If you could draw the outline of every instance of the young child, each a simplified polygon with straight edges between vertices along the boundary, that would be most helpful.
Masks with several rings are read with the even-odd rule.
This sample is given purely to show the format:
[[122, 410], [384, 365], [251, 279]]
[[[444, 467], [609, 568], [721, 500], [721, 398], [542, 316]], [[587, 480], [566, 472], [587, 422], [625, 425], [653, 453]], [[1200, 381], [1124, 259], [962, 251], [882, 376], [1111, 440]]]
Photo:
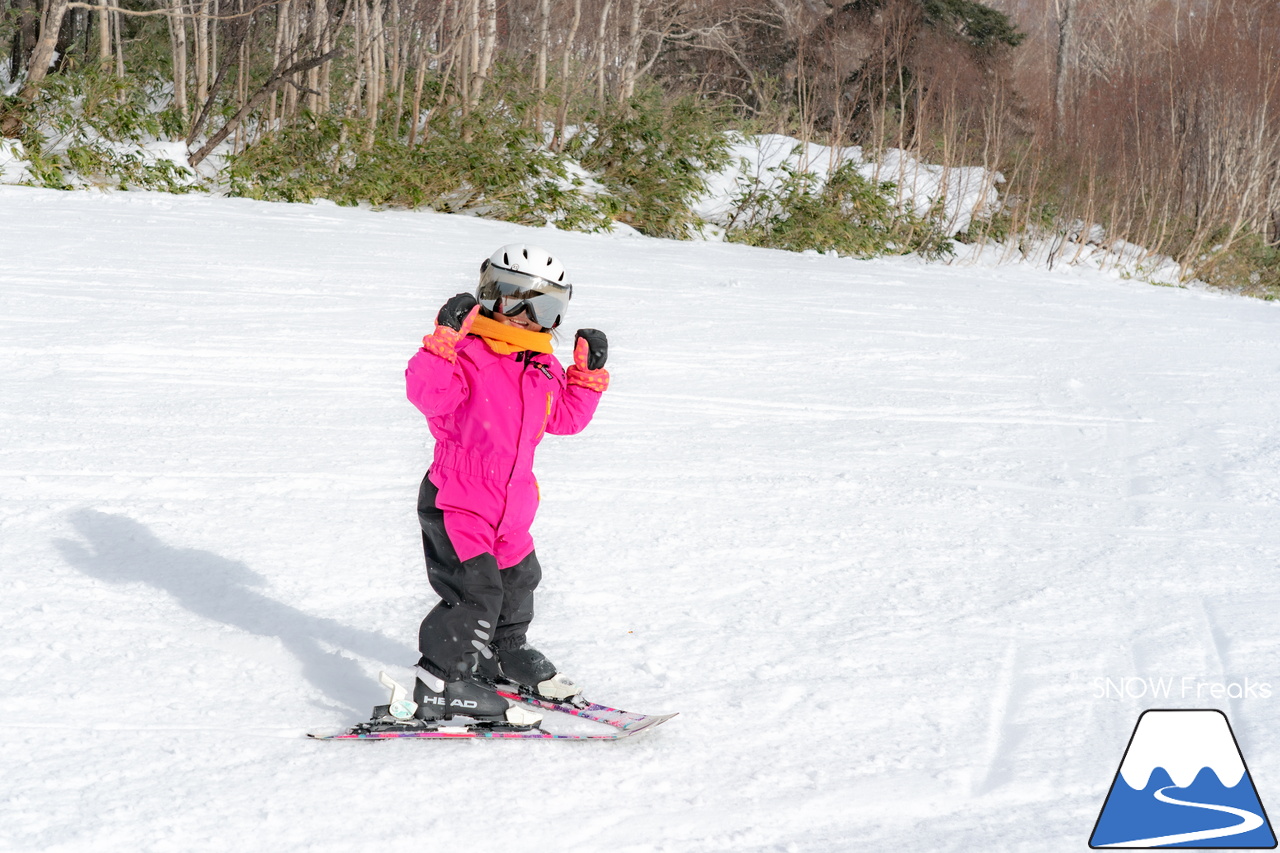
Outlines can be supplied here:
[[431, 721], [460, 716], [484, 722], [532, 725], [538, 718], [495, 693], [494, 683], [511, 682], [527, 693], [567, 701], [580, 690], [525, 639], [533, 614], [533, 595], [542, 574], [529, 530], [540, 498], [532, 468], [535, 448], [545, 434], [576, 434], [587, 426], [608, 383], [606, 335], [584, 328], [575, 333], [574, 364], [565, 371], [552, 353], [551, 332], [562, 323], [573, 290], [561, 263], [540, 247], [515, 244], [502, 247], [483, 263], [476, 294], [459, 293], [438, 311], [435, 330], [407, 365], [407, 397], [426, 416], [435, 444], [433, 461], [420, 487], [418, 509], [429, 580], [441, 600], [421, 623], [414, 698], [419, 719]]

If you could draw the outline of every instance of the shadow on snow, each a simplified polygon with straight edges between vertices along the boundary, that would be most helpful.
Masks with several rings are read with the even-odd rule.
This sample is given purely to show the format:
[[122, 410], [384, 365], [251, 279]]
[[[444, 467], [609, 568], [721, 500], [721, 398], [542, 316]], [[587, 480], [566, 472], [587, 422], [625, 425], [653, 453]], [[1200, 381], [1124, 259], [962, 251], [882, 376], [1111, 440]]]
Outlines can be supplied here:
[[304, 677], [331, 701], [363, 713], [379, 692], [358, 662], [331, 649], [343, 649], [379, 661], [396, 661], [417, 656], [412, 650], [377, 633], [355, 629], [334, 620], [313, 616], [269, 597], [252, 588], [267, 586], [267, 580], [244, 564], [207, 551], [166, 545], [142, 524], [127, 517], [80, 509], [69, 516], [85, 543], [59, 538], [54, 543], [68, 563], [90, 576], [114, 584], [141, 582], [170, 594], [181, 605], [194, 614], [258, 636], [277, 638], [301, 664]]

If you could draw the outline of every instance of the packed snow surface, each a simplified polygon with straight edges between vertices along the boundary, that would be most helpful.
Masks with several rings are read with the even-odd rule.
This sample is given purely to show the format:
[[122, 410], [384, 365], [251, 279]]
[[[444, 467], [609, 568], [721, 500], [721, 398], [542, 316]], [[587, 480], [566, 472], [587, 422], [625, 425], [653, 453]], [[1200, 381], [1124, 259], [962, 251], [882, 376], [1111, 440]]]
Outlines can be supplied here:
[[[574, 234], [443, 215], [143, 194], [68, 193], [0, 186], [0, 626], [0, 849], [7, 851], [816, 851], [1083, 850], [1140, 711], [1150, 707], [1220, 708], [1228, 715], [1264, 804], [1280, 804], [1280, 590], [1280, 310], [1270, 303], [1129, 282], [1094, 270], [839, 259], [716, 244]], [[531, 640], [601, 702], [680, 716], [651, 733], [621, 742], [313, 742], [304, 733], [345, 728], [386, 698], [377, 671], [408, 680], [419, 620], [435, 599], [425, 580], [413, 501], [431, 449], [425, 422], [404, 397], [403, 368], [445, 297], [472, 287], [482, 258], [508, 241], [538, 242], [561, 256], [578, 286], [567, 326], [607, 330], [613, 383], [585, 434], [545, 439], [537, 460], [544, 502], [534, 532], [546, 572]]]

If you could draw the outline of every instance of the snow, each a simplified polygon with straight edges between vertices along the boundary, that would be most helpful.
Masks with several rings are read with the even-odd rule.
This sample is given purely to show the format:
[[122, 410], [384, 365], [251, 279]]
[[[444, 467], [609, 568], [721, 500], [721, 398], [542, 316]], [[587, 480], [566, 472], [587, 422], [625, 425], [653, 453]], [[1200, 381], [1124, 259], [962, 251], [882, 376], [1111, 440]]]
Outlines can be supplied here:
[[1180, 286], [1186, 283], [1203, 287], [1203, 282], [1189, 280], [1189, 272], [1171, 258], [1127, 241], [1109, 238], [1105, 227], [1095, 224], [1087, 227], [1077, 219], [1066, 231], [1058, 232], [1035, 229], [1016, 235], [1003, 244], [989, 240], [966, 245], [953, 242], [956, 251], [955, 258], [960, 263], [1024, 263], [1046, 269], [1064, 266], [1092, 269], [1157, 285]]
[[[1280, 313], [1275, 305], [1191, 289], [1151, 287], [1091, 269], [852, 260], [720, 244], [537, 230], [467, 217], [139, 193], [68, 193], [0, 186], [0, 496], [0, 756], [0, 849], [17, 851], [458, 850], [760, 851], [1083, 850], [1138, 715], [1147, 707], [1216, 707], [1228, 714], [1264, 804], [1280, 792], [1279, 692], [1230, 689], [1277, 678], [1275, 566], [1280, 562]], [[536, 242], [561, 255], [579, 285], [569, 323], [609, 332], [613, 385], [585, 434], [546, 439], [538, 455], [543, 504], [534, 532], [546, 573], [531, 639], [594, 697], [632, 710], [681, 713], [655, 732], [619, 743], [311, 743], [303, 733], [348, 726], [385, 698], [378, 670], [407, 681], [419, 619], [434, 600], [423, 574], [413, 500], [430, 451], [425, 424], [403, 397], [403, 367], [445, 297], [472, 286], [481, 257], [514, 240]], [[1125, 680], [1159, 678], [1174, 686], [1159, 698]]]
[[26, 158], [25, 149], [20, 141], [0, 137], [0, 184], [9, 183], [19, 183], [33, 179]]

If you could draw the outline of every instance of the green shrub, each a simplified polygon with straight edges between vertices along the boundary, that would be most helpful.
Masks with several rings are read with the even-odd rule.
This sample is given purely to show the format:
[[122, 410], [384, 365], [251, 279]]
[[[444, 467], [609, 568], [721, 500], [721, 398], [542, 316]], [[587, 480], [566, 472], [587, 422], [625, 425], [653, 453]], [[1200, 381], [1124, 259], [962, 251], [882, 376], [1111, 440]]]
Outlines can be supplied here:
[[390, 118], [380, 126], [370, 146], [366, 138], [367, 122], [334, 116], [307, 116], [230, 158], [227, 174], [232, 195], [279, 201], [307, 201], [324, 197], [346, 206], [366, 202], [379, 206], [415, 208], [426, 207], [447, 212], [464, 212], [535, 225], [554, 224], [576, 230], [594, 230], [607, 226], [608, 216], [595, 208], [580, 179], [573, 178], [564, 159], [540, 145], [532, 129], [515, 113], [498, 106], [463, 114], [456, 110], [434, 114], [422, 139], [411, 146], [395, 132]]
[[[618, 218], [649, 235], [688, 238], [701, 223], [690, 207], [705, 190], [703, 168], [718, 168], [726, 162], [728, 143], [714, 115], [691, 97], [666, 103], [657, 89], [644, 91], [624, 107], [592, 111], [559, 153], [549, 149], [529, 118], [533, 106], [517, 81], [503, 87], [503, 95], [464, 114], [460, 108], [433, 112], [422, 139], [410, 147], [392, 117], [383, 122], [370, 145], [366, 122], [333, 116], [310, 116], [263, 139], [230, 160], [227, 172], [231, 194], [270, 200], [307, 201], [322, 197], [347, 205], [366, 202], [379, 206], [426, 207], [442, 211], [469, 213], [535, 225], [553, 223], [564, 229], [596, 231]], [[599, 184], [593, 188], [571, 168], [576, 160]]]
[[1270, 243], [1261, 235], [1250, 232], [1236, 239], [1231, 245], [1221, 248], [1210, 254], [1195, 268], [1196, 275], [1212, 286], [1245, 295], [1271, 300], [1280, 299], [1280, 247]]
[[692, 95], [668, 100], [657, 87], [646, 88], [626, 103], [590, 111], [578, 133], [566, 141], [565, 152], [598, 178], [612, 198], [602, 200], [611, 205], [610, 215], [649, 236], [688, 239], [704, 224], [692, 210], [693, 203], [708, 189], [702, 174], [723, 168], [729, 161], [729, 141], [724, 132], [726, 118], [721, 110]]
[[757, 176], [740, 179], [742, 190], [735, 202], [732, 222], [727, 230], [728, 241], [793, 251], [814, 250], [861, 258], [915, 252], [933, 259], [951, 254], [950, 242], [936, 223], [936, 217], [919, 217], [901, 210], [892, 202], [895, 186], [892, 182], [875, 183], [860, 174], [855, 163], [846, 161], [824, 180], [811, 172], [782, 165], [783, 178], [769, 187]]
[[155, 109], [157, 84], [128, 77], [122, 78], [92, 70], [56, 75], [48, 78], [32, 106], [33, 118], [23, 137], [35, 185], [65, 190], [81, 184], [185, 193], [201, 186], [194, 172], [183, 165], [145, 153], [144, 144], [181, 135], [181, 118], [171, 109]]
[[970, 244], [986, 240], [1002, 243], [1008, 240], [1015, 232], [1014, 216], [1011, 209], [1005, 205], [982, 216], [976, 216], [971, 219], [965, 231], [954, 236], [958, 243]]

